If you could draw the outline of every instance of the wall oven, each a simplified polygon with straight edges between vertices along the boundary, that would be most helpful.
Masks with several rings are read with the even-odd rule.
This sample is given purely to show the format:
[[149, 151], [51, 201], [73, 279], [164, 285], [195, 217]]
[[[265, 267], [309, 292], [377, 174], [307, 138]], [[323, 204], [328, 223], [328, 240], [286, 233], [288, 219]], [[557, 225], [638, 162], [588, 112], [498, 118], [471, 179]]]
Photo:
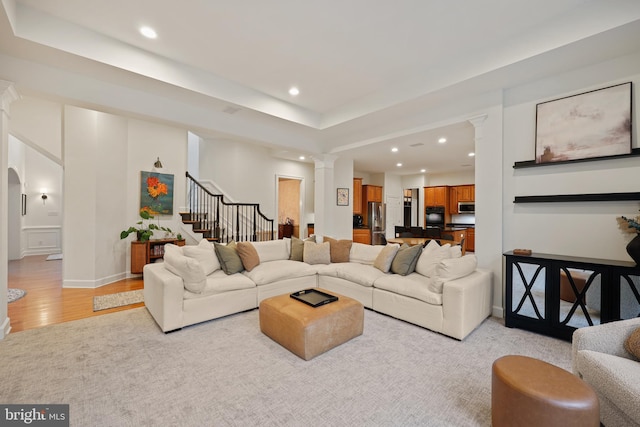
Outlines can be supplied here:
[[445, 220], [445, 210], [443, 206], [427, 206], [425, 209], [425, 227], [433, 227], [444, 228]]

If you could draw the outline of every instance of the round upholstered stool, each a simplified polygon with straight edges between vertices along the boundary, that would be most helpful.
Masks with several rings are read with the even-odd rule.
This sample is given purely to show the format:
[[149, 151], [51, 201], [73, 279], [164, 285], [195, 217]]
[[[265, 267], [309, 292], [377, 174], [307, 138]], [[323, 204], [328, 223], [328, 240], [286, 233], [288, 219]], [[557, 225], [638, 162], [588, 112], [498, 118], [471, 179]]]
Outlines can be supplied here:
[[510, 355], [496, 360], [492, 366], [492, 427], [508, 426], [512, 427], [521, 426], [568, 427], [572, 426], [579, 427], [599, 426], [599, 401], [593, 389], [578, 377], [560, 368], [540, 360], [524, 356]]

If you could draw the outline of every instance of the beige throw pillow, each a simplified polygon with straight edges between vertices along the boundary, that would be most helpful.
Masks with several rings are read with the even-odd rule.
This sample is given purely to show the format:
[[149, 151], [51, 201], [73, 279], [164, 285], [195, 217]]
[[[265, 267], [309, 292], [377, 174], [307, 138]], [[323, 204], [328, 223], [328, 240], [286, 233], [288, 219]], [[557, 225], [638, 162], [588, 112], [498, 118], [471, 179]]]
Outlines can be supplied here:
[[330, 246], [329, 242], [324, 242], [320, 244], [314, 242], [308, 241], [304, 241], [304, 248], [303, 259], [305, 263], [312, 264], [330, 264], [331, 260], [330, 255]]
[[385, 273], [389, 272], [393, 260], [400, 247], [398, 244], [387, 244], [377, 256], [374, 262], [374, 267]]
[[624, 349], [636, 358], [636, 359], [640, 360], [640, 328], [637, 328], [628, 336], [624, 343]]
[[435, 240], [431, 240], [423, 250], [418, 260], [415, 271], [420, 274], [427, 277], [431, 277], [436, 275], [436, 266], [444, 259], [451, 258], [451, 245], [447, 243], [441, 247]]
[[323, 241], [328, 241], [330, 245], [330, 257], [332, 263], [342, 263], [350, 261], [349, 257], [352, 244], [352, 240], [337, 240], [330, 237], [324, 237]]
[[238, 242], [236, 246], [238, 254], [242, 262], [242, 264], [245, 270], [250, 271], [254, 268], [260, 264], [260, 259], [257, 251], [253, 244], [249, 242]]
[[303, 262], [304, 242], [307, 241], [312, 242], [316, 242], [315, 236], [312, 236], [304, 240], [302, 240], [294, 236], [291, 239], [291, 247], [290, 260]]

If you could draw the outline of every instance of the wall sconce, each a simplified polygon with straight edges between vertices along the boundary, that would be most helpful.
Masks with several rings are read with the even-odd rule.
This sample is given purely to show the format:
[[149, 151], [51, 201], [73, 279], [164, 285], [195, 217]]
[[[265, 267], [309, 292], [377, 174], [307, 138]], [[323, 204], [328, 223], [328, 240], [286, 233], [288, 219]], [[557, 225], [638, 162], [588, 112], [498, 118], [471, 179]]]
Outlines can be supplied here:
[[46, 193], [47, 193], [47, 189], [45, 188], [43, 188], [40, 190], [42, 194], [41, 197], [44, 205], [48, 197]]
[[158, 169], [163, 168], [163, 166], [159, 158], [159, 156], [154, 164], [154, 167]]

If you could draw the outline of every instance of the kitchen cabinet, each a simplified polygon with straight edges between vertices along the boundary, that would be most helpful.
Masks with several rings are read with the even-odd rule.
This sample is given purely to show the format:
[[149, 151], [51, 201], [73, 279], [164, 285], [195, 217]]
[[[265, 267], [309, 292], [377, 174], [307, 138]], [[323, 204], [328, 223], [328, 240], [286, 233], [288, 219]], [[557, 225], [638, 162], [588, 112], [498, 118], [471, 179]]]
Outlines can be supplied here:
[[361, 243], [369, 245], [371, 244], [371, 233], [369, 229], [353, 229], [353, 242]]
[[363, 197], [366, 197], [367, 202], [382, 202], [382, 186], [366, 185], [362, 186]]
[[164, 254], [164, 245], [170, 243], [179, 246], [185, 246], [185, 240], [181, 240], [175, 239], [157, 239], [145, 241], [131, 241], [131, 274], [142, 274], [144, 265], [148, 264], [162, 258]]
[[353, 215], [358, 214], [362, 215], [362, 178], [353, 178]]
[[449, 186], [436, 186], [434, 187], [425, 187], [425, 206], [440, 206], [447, 207], [449, 204]]
[[463, 185], [461, 186], [454, 186], [450, 187], [449, 202], [449, 208], [450, 214], [458, 214], [458, 202], [475, 202], [475, 185]]
[[368, 202], [382, 202], [382, 188], [384, 188], [380, 186], [368, 185], [362, 185], [362, 214], [364, 218], [365, 225], [367, 225], [368, 220], [367, 216], [368, 212]]
[[465, 250], [468, 251], [474, 252], [475, 250], [475, 229], [473, 228], [468, 228], [467, 231], [465, 242]]

